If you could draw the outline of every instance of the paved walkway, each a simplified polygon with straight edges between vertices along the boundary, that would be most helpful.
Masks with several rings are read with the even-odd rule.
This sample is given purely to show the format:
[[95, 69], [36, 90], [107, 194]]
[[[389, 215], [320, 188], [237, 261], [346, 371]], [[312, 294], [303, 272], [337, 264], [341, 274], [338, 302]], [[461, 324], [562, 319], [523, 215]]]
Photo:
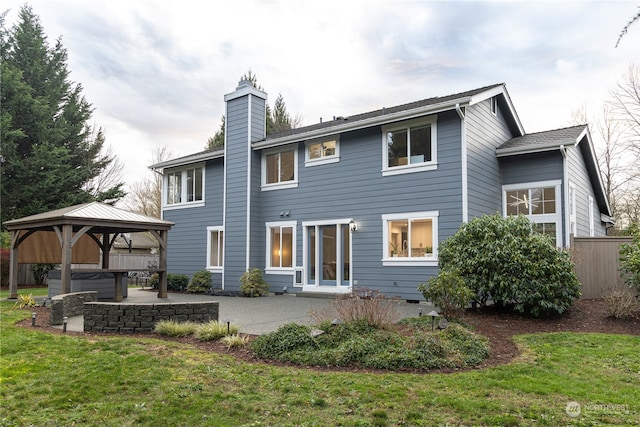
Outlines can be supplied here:
[[[333, 298], [319, 298], [300, 296], [292, 294], [254, 298], [211, 296], [198, 294], [180, 293], [169, 293], [167, 299], [159, 299], [155, 291], [141, 290], [137, 288], [129, 288], [128, 297], [123, 300], [124, 303], [180, 302], [219, 301], [219, 320], [231, 319], [232, 323], [237, 324], [241, 333], [252, 334], [262, 334], [274, 331], [284, 324], [293, 322], [301, 324], [312, 324], [313, 320], [309, 315], [311, 310], [319, 311], [332, 305]], [[402, 318], [418, 316], [420, 309], [425, 315], [434, 308], [428, 304], [411, 304], [404, 302], [394, 303]], [[73, 331], [84, 331], [83, 316], [77, 316], [69, 318], [66, 330]], [[62, 330], [62, 325], [57, 327]]]

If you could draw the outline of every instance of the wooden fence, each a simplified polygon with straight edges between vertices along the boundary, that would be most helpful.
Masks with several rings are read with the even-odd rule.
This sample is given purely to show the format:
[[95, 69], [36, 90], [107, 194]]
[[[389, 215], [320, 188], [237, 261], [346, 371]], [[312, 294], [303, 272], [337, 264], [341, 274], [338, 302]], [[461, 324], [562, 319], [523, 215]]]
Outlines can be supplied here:
[[632, 243], [632, 237], [572, 237], [571, 242], [572, 254], [576, 267], [576, 273], [582, 285], [582, 299], [602, 298], [607, 291], [617, 286], [623, 286], [624, 282], [621, 277], [619, 267], [619, 245]]

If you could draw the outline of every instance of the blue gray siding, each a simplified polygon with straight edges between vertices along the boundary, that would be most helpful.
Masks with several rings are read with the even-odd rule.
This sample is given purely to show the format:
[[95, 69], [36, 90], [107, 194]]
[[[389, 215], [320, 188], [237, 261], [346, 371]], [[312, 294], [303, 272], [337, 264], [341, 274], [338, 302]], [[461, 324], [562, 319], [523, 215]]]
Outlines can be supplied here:
[[[169, 273], [178, 274], [185, 274], [192, 276], [194, 272], [205, 269], [207, 265], [207, 226], [213, 226], [222, 225], [223, 188], [222, 184], [223, 174], [223, 163], [222, 158], [207, 162], [205, 169], [205, 207], [187, 207], [164, 210], [163, 219], [174, 222], [175, 226], [169, 231], [167, 259]], [[215, 285], [221, 284], [220, 275], [215, 275], [212, 279]]]
[[466, 121], [468, 189], [469, 220], [479, 216], [501, 212], [501, 189], [502, 177], [499, 163], [494, 150], [512, 137], [502, 111], [499, 107], [496, 116], [490, 112], [490, 99], [467, 108], [465, 116]]
[[519, 155], [500, 159], [502, 171], [502, 184], [504, 185], [563, 179], [563, 163], [562, 156], [558, 150], [540, 153]]
[[[602, 236], [606, 235], [606, 230], [604, 225], [600, 220], [600, 211], [597, 205], [596, 199], [591, 182], [586, 172], [586, 166], [579, 146], [577, 147], [570, 147], [567, 151], [567, 163], [569, 182], [575, 186], [576, 190], [576, 213], [577, 237], [587, 237], [590, 235], [589, 212], [589, 195], [594, 199], [595, 236]], [[586, 139], [580, 144], [587, 144]]]
[[[279, 212], [290, 211], [292, 216], [285, 219], [297, 221], [297, 265], [302, 267], [302, 221], [354, 218], [360, 228], [353, 235], [353, 279], [358, 281], [358, 286], [381, 290], [389, 295], [396, 295], [406, 299], [422, 299], [416, 288], [421, 283], [437, 273], [437, 267], [391, 267], [382, 265], [383, 251], [382, 214], [407, 213], [422, 211], [439, 211], [439, 240], [443, 240], [455, 232], [462, 222], [461, 202], [460, 120], [455, 112], [439, 114], [437, 124], [438, 170], [383, 177], [381, 173], [382, 159], [382, 133], [379, 127], [340, 134], [340, 162], [310, 167], [304, 167], [304, 141], [297, 143], [299, 151], [298, 161], [299, 184], [297, 188], [261, 192], [260, 213], [263, 236], [265, 222], [282, 220]], [[291, 286], [292, 276], [267, 275], [268, 280], [274, 288], [284, 285]]]

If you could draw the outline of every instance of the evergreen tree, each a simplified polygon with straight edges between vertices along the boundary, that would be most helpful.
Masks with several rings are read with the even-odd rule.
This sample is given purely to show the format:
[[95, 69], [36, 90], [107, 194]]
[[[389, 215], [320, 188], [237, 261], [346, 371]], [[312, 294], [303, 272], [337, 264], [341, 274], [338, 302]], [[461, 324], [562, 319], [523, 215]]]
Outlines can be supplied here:
[[28, 5], [20, 9], [19, 20], [10, 31], [5, 29], [5, 14], [0, 19], [1, 74], [2, 178], [2, 221], [21, 217], [75, 204], [96, 200], [114, 203], [124, 196], [123, 183], [117, 183], [108, 188], [98, 188], [90, 184], [115, 161], [115, 156], [101, 154], [104, 146], [104, 136], [101, 130], [96, 131], [86, 123], [91, 119], [92, 107], [82, 95], [82, 85], [69, 82], [69, 72], [67, 68], [67, 54], [59, 38], [53, 47], [49, 45], [38, 17]]
[[[285, 102], [283, 96], [279, 94], [274, 104], [273, 110], [267, 102], [266, 108], [266, 134], [268, 135], [295, 128], [299, 126], [302, 120], [297, 116], [292, 118], [287, 111]], [[225, 138], [225, 118], [224, 114], [221, 118], [220, 126], [213, 137], [208, 138], [205, 149], [211, 150], [223, 147]], [[264, 92], [264, 89], [257, 83], [257, 76], [250, 70], [242, 76], [239, 81], [246, 80], [252, 83], [254, 87]]]

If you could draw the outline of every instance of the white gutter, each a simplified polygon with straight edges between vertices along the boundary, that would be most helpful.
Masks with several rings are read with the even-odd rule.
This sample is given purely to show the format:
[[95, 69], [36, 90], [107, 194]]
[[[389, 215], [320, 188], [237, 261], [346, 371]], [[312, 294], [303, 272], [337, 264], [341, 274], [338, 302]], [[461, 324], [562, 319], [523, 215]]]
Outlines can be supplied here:
[[461, 120], [461, 170], [462, 192], [462, 222], [467, 223], [469, 219], [468, 194], [468, 160], [465, 115], [459, 103], [456, 103], [455, 108]]

